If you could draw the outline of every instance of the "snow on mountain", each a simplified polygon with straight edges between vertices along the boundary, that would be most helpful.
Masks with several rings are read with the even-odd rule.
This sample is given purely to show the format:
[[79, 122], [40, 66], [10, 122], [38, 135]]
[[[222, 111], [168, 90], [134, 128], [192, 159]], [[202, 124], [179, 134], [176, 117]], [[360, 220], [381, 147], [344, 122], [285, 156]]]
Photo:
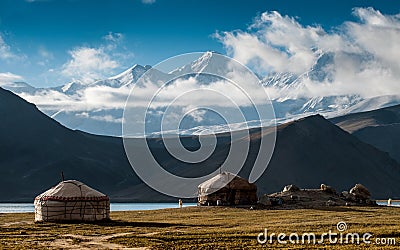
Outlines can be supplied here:
[[125, 85], [135, 83], [147, 70], [151, 68], [149, 65], [143, 66], [136, 64], [134, 66], [117, 75], [110, 77], [106, 79], [94, 81], [93, 83], [87, 84], [83, 83], [79, 81], [73, 81], [61, 86], [55, 87], [51, 89], [64, 93], [68, 95], [76, 94], [80, 91], [84, 90], [90, 87], [102, 86], [106, 86], [114, 88], [118, 88]]
[[[77, 81], [70, 82], [62, 86], [46, 89], [37, 89], [26, 83], [18, 82], [2, 86], [36, 104], [45, 113], [69, 128], [77, 129], [96, 134], [121, 136], [122, 130], [123, 105], [118, 105], [114, 103], [125, 103], [129, 90], [135, 85], [143, 88], [150, 81], [158, 86], [180, 76], [193, 72], [217, 72], [224, 76], [227, 68], [226, 62], [215, 52], [207, 52], [192, 62], [167, 73], [161, 71], [148, 65], [142, 66], [137, 64], [117, 75], [88, 84]], [[380, 96], [366, 99], [354, 94], [344, 95], [314, 96], [309, 97], [299, 94], [307, 91], [306, 81], [312, 81], [318, 84], [333, 82], [335, 68], [334, 67], [335, 59], [333, 53], [325, 53], [320, 55], [313, 67], [308, 71], [298, 75], [288, 72], [271, 72], [259, 82], [266, 88], [272, 91], [270, 95], [278, 123], [317, 113], [322, 114], [327, 117], [333, 117], [349, 113], [365, 111], [400, 104], [400, 96]], [[208, 131], [219, 132], [225, 132], [230, 130], [226, 124], [217, 125], [194, 119], [189, 121], [185, 128], [179, 131], [170, 131], [166, 133], [193, 134], [200, 134]], [[51, 106], [36, 101], [50, 96], [52, 91], [56, 94], [56, 100], [64, 99], [70, 100], [70, 105], [77, 103], [75, 109], [67, 109], [63, 102], [58, 106]], [[196, 80], [202, 83], [214, 82], [217, 77], [204, 74], [196, 74]], [[110, 102], [96, 101], [96, 95], [110, 96]], [[255, 124], [248, 123], [234, 125], [239, 129]], [[151, 130], [152, 136], [158, 136], [159, 132]], [[201, 118], [206, 119], [210, 118], [206, 114]], [[102, 92], [92, 91], [101, 88]], [[77, 107], [79, 102], [82, 108]]]
[[[159, 85], [172, 79], [174, 75], [164, 73], [156, 69], [151, 69], [150, 65], [142, 66], [137, 64], [132, 67], [119, 74], [103, 80], [99, 80], [89, 84], [86, 84], [79, 81], [74, 81], [61, 86], [46, 89], [36, 90], [29, 93], [19, 93], [23, 97], [35, 103], [39, 96], [47, 97], [52, 96], [55, 100], [60, 102], [60, 105], [54, 107], [42, 102], [37, 103], [38, 107], [46, 114], [67, 127], [92, 133], [101, 135], [122, 136], [122, 121], [124, 104], [131, 88], [135, 85], [142, 87], [150, 81], [151, 82]], [[101, 102], [97, 102], [96, 97], [107, 98], [109, 95], [111, 99], [109, 103]], [[72, 109], [62, 104], [68, 101], [71, 107], [71, 102], [76, 102], [76, 105]], [[120, 105], [115, 105], [116, 101]]]
[[314, 81], [322, 82], [325, 81], [332, 82], [334, 78], [334, 73], [335, 69], [334, 68], [335, 55], [334, 53], [326, 52], [328, 53], [323, 53], [319, 55], [318, 59], [312, 67], [310, 71], [306, 72], [305, 76], [309, 78]]
[[37, 90], [38, 89], [32, 86], [27, 83], [23, 82], [14, 82], [12, 83], [8, 83], [0, 84], [0, 87], [11, 91], [17, 94], [23, 93], [27, 93], [32, 94], [36, 92]]
[[[346, 113], [355, 113], [369, 111], [383, 108], [396, 105], [400, 103], [400, 96], [396, 95], [388, 95], [384, 96], [379, 96], [362, 100], [356, 104], [349, 107], [346, 111]], [[344, 115], [342, 114], [337, 114], [339, 115], [335, 115], [335, 116]]]
[[315, 63], [310, 70], [298, 75], [290, 72], [272, 72], [267, 76], [261, 80], [262, 84], [267, 87], [271, 87], [275, 88], [279, 90], [279, 100], [297, 99], [298, 90], [305, 88], [305, 83], [307, 79], [316, 82], [332, 81], [332, 74], [334, 62], [334, 55], [330, 53], [325, 53], [320, 55]]
[[[51, 109], [42, 110], [47, 114], [69, 128], [80, 130], [96, 134], [104, 135], [121, 136], [122, 132], [121, 124], [123, 115], [123, 109], [119, 107], [115, 107], [111, 103], [108, 108], [103, 105], [99, 105], [99, 108], [88, 108], [94, 104], [88, 103], [87, 108], [82, 108], [82, 110], [67, 110], [61, 107], [57, 110]], [[55, 90], [69, 96], [77, 96], [84, 102], [87, 95], [90, 94], [92, 89], [99, 88], [104, 88], [106, 95], [107, 89], [110, 91], [119, 91], [125, 86], [135, 84], [142, 75], [152, 67], [148, 65], [142, 66], [137, 64], [132, 67], [119, 74], [103, 80], [99, 80], [89, 84], [84, 84], [78, 81], [71, 82], [59, 87], [53, 88]], [[125, 102], [126, 96], [119, 97], [122, 98], [121, 102]]]
[[[209, 75], [202, 76], [201, 73], [213, 72], [213, 73], [221, 76], [225, 76], [228, 69], [227, 61], [220, 53], [212, 51], [207, 51], [202, 56], [190, 63], [174, 70], [169, 73], [172, 75], [183, 75], [194, 72], [197, 72], [200, 81], [206, 81], [212, 79], [213, 80], [216, 79]], [[202, 79], [205, 77], [207, 79]]]
[[[261, 80], [262, 84], [268, 89], [272, 90], [273, 94], [271, 96], [275, 111], [278, 119], [296, 117], [314, 114], [322, 114], [328, 117], [332, 117], [342, 115], [349, 113], [371, 110], [392, 105], [400, 104], [400, 96], [384, 96], [368, 98], [363, 98], [357, 94], [314, 96], [308, 96], [304, 95], [308, 90], [306, 84], [312, 82], [315, 84], [329, 84], [334, 81], [335, 67], [335, 53], [327, 53], [322, 53], [310, 70], [299, 75], [288, 72], [283, 72], [271, 73], [266, 77]], [[369, 59], [370, 55], [359, 55], [345, 54], [354, 60], [365, 61]]]
[[173, 75], [182, 75], [186, 74], [190, 72], [203, 72], [206, 68], [207, 67], [212, 64], [213, 56], [214, 52], [209, 51], [209, 52], [204, 53], [201, 57], [189, 64], [185, 65], [170, 72], [169, 73]]
[[67, 95], [73, 95], [77, 93], [79, 91], [85, 88], [87, 85], [79, 81], [72, 81], [64, 85], [50, 88], [48, 89], [50, 90], [59, 91], [57, 92], [63, 93]]
[[292, 83], [296, 81], [298, 77], [292, 73], [287, 72], [284, 72], [280, 73], [273, 73], [263, 79], [262, 78], [262, 83], [264, 86], [271, 87], [275, 87], [280, 89], [284, 89], [290, 87]]
[[[172, 130], [168, 130], [160, 132], [156, 132], [148, 134], [148, 137], [160, 137], [161, 135], [164, 137], [172, 137], [178, 134], [183, 136], [198, 135], [205, 135], [215, 133], [223, 133], [233, 131], [245, 130], [251, 128], [255, 128], [259, 127], [259, 121], [249, 121], [247, 122], [228, 124], [204, 126], [197, 126], [187, 129]], [[269, 121], [270, 124], [273, 124], [274, 121]]]
[[117, 75], [104, 80], [97, 81], [92, 84], [97, 86], [99, 85], [108, 86], [115, 88], [134, 83], [147, 71], [152, 67], [149, 65], [143, 66], [136, 64], [134, 66], [121, 73]]

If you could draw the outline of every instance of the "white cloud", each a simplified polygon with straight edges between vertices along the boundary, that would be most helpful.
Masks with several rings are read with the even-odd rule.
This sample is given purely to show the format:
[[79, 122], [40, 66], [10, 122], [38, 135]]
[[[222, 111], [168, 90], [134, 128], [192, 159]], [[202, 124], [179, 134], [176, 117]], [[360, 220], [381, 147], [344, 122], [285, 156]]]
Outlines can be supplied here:
[[373, 10], [372, 8], [366, 9], [354, 9], [354, 14], [363, 22], [359, 23], [350, 22], [346, 23], [347, 31], [349, 35], [356, 43], [359, 47], [375, 56], [377, 60], [379, 60], [387, 66], [390, 67], [394, 66], [398, 69], [400, 66], [400, 16], [384, 16], [381, 12]]
[[[133, 90], [133, 101], [128, 103], [133, 107], [150, 108], [156, 110], [170, 105], [174, 107], [182, 107], [184, 112], [201, 107], [208, 107], [212, 106], [225, 107], [231, 107], [236, 105], [243, 106], [251, 106], [253, 102], [264, 103], [266, 99], [261, 87], [257, 85], [250, 101], [248, 95], [229, 81], [223, 80], [216, 81], [206, 85], [199, 83], [196, 78], [191, 77], [187, 79], [178, 79], [160, 89], [160, 85], [156, 83], [147, 82], [141, 87], [135, 87]], [[72, 96], [55, 90], [47, 89], [37, 91], [33, 94], [26, 93], [20, 94], [23, 98], [36, 104], [44, 110], [86, 111], [122, 109], [127, 105], [126, 101], [132, 91], [132, 86], [126, 85], [118, 88], [102, 85], [95, 85], [85, 87]], [[201, 119], [202, 111], [198, 111], [188, 114], [197, 119]], [[154, 99], [149, 106], [149, 102], [153, 97]]]
[[47, 59], [53, 59], [54, 57], [54, 55], [44, 47], [42, 45], [40, 48], [39, 46], [38, 53], [42, 58]]
[[58, 91], [49, 89], [43, 89], [36, 92], [32, 94], [28, 93], [23, 93], [19, 94], [22, 98], [30, 102], [35, 103], [35, 105], [39, 106], [42, 111], [66, 110], [69, 111], [86, 110], [87, 104], [78, 96], [68, 96]]
[[[45, 111], [49, 111], [62, 110], [68, 112], [72, 112], [81, 111], [82, 116], [86, 115], [86, 111], [106, 110], [119, 109], [123, 109], [127, 98], [130, 94], [131, 88], [129, 87], [114, 88], [106, 86], [95, 86], [91, 87], [90, 86], [78, 91], [73, 95], [68, 95], [60, 91], [49, 89], [41, 89], [32, 94], [28, 93], [20, 93], [21, 97], [35, 104]], [[100, 121], [100, 118], [96, 119]]]
[[152, 4], [156, 2], [156, 0], [141, 0], [143, 4]]
[[[125, 37], [124, 34], [116, 32], [109, 32], [108, 34], [102, 37], [102, 38], [105, 42], [106, 43], [101, 46], [106, 50], [114, 53], [112, 54], [119, 58], [123, 57], [125, 58], [129, 58], [133, 57], [133, 53], [127, 50], [125, 46], [122, 46]], [[123, 49], [123, 52], [115, 52], [119, 49]]]
[[74, 80], [78, 80], [88, 84], [94, 81], [94, 80], [104, 78], [105, 76], [109, 76], [112, 71], [120, 66], [120, 65], [116, 60], [112, 59], [110, 55], [106, 52], [104, 48], [78, 47], [68, 52], [71, 56], [71, 60], [63, 65], [62, 74], [65, 76], [70, 77]]
[[[134, 56], [134, 54], [125, 47], [123, 43], [124, 37], [122, 33], [109, 32], [108, 34], [102, 37], [103, 42], [98, 46], [86, 46], [76, 47], [69, 51], [68, 52], [71, 58], [59, 69], [60, 70], [65, 82], [70, 81], [79, 81], [86, 84], [90, 84], [97, 80], [107, 78], [113, 76], [117, 71], [121, 71], [133, 65], [131, 61]], [[41, 51], [44, 52], [50, 52], [46, 51]]]
[[104, 40], [117, 43], [118, 42], [120, 42], [124, 37], [125, 36], [121, 33], [118, 33], [110, 32], [102, 38], [104, 39]]
[[217, 35], [227, 49], [230, 54], [243, 63], [252, 65], [258, 68], [259, 71], [268, 71], [303, 73], [313, 65], [321, 52], [321, 51], [342, 51], [355, 52], [356, 48], [338, 34], [330, 34], [326, 32], [319, 26], [308, 26], [304, 27], [293, 18], [288, 16], [283, 16], [277, 12], [273, 11], [264, 13], [255, 20], [254, 24], [250, 26], [248, 31], [243, 31], [225, 32]]
[[108, 114], [109, 115], [102, 115], [104, 116], [98, 115], [92, 115], [87, 112], [83, 112], [81, 113], [76, 113], [77, 117], [85, 118], [86, 119], [88, 118], [99, 121], [103, 121], [111, 123], [118, 123], [118, 124], [122, 123], [122, 118], [118, 118], [114, 117], [113, 116]]
[[100, 121], [105, 121], [105, 122], [121, 124], [122, 122], [122, 118], [116, 118], [111, 115], [107, 115], [101, 116], [93, 115], [95, 116], [91, 116], [91, 120], [92, 119]]
[[198, 109], [196, 108], [198, 107], [192, 107], [191, 105], [187, 105], [183, 110], [187, 116], [190, 116], [194, 121], [198, 122], [202, 122], [204, 119], [204, 115], [206, 114], [206, 110]]
[[16, 53], [12, 52], [11, 47], [6, 43], [0, 33], [0, 60], [8, 61], [11, 60], [19, 59], [22, 56], [17, 55]]
[[40, 57], [40, 60], [36, 63], [42, 66], [46, 66], [49, 65], [50, 61], [54, 59], [54, 55], [43, 46], [40, 46], [37, 52]]
[[[359, 21], [346, 22], [329, 32], [317, 25], [313, 26], [303, 26], [294, 18], [287, 16], [283, 16], [277, 12], [266, 12], [260, 15], [246, 31], [235, 31], [219, 33], [217, 37], [224, 45], [228, 53], [236, 59], [252, 68], [259, 73], [263, 74], [271, 72], [290, 72], [299, 76], [297, 88], [281, 90], [270, 88], [269, 92], [276, 98], [285, 95], [313, 97], [321, 96], [354, 94], [366, 97], [395, 94], [400, 94], [399, 80], [400, 76], [400, 15], [385, 15], [378, 11], [371, 8], [355, 8], [353, 14]], [[303, 73], [310, 71], [322, 54], [331, 54], [333, 59], [323, 70], [331, 75], [330, 79], [314, 79]]]
[[0, 73], [0, 86], [6, 85], [11, 83], [19, 81], [23, 81], [24, 80], [22, 76], [17, 75], [10, 72], [5, 72], [7, 73]]
[[[233, 123], [245, 121], [242, 113], [237, 112], [238, 108], [253, 106], [253, 101], [264, 104], [267, 99], [266, 95], [256, 78], [250, 82], [252, 78], [242, 70], [228, 70], [226, 77], [233, 81], [228, 81], [223, 78], [208, 78], [211, 82], [204, 83], [205, 78], [187, 77], [177, 78], [165, 86], [162, 79], [170, 79], [153, 68], [148, 74], [155, 74], [141, 78], [142, 82], [137, 83], [132, 90], [133, 85], [124, 85], [120, 87], [98, 84], [88, 85], [81, 88], [78, 83], [71, 86], [78, 86], [74, 92], [63, 92], [50, 89], [41, 89], [32, 94], [26, 93], [20, 94], [23, 98], [39, 106], [41, 110], [59, 119], [72, 119], [69, 117], [94, 120], [98, 122], [117, 123], [121, 122], [121, 114], [126, 105], [131, 112], [135, 121], [140, 120], [141, 114], [149, 114], [153, 122], [162, 117], [166, 117], [166, 129], [176, 129], [175, 124], [186, 115], [191, 117], [195, 123], [212, 122], [218, 122], [210, 118], [210, 112], [219, 114], [223, 117], [229, 117], [228, 121]], [[127, 105], [126, 101], [132, 92], [131, 99]], [[233, 67], [238, 64], [233, 63], [228, 67]], [[217, 59], [214, 63], [222, 62]], [[217, 64], [211, 68], [221, 66]], [[233, 75], [228, 75], [233, 72]]]

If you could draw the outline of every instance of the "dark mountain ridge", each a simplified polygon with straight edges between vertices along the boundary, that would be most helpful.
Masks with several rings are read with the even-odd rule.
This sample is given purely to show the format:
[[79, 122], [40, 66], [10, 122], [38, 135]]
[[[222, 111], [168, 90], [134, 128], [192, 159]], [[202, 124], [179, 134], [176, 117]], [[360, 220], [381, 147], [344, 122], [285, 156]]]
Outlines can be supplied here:
[[[0, 201], [32, 201], [35, 196], [59, 182], [61, 170], [67, 179], [77, 179], [109, 195], [112, 201], [150, 201], [154, 202], [167, 201], [176, 201], [176, 197], [168, 197], [158, 193], [145, 185], [136, 175], [127, 160], [121, 138], [98, 136], [68, 129], [40, 112], [36, 107], [10, 92], [0, 88], [0, 168]], [[316, 188], [322, 183], [334, 186], [340, 190], [347, 190], [356, 183], [362, 183], [368, 187], [375, 198], [399, 197], [400, 167], [389, 155], [359, 140], [320, 116], [313, 116], [279, 126], [275, 151], [267, 170], [256, 183], [260, 194], [280, 191], [286, 184], [294, 184], [306, 188]], [[218, 146], [209, 159], [197, 164], [188, 164], [175, 159], [167, 152], [161, 140], [157, 138], [148, 139], [151, 150], [158, 161], [168, 171], [184, 176], [198, 176], [216, 170], [224, 160], [229, 150], [231, 133], [217, 134]], [[246, 178], [250, 172], [258, 152], [261, 136], [270, 136], [269, 130], [261, 135], [260, 129], [250, 129], [250, 136], [234, 137], [250, 141], [250, 151], [240, 175]], [[192, 136], [180, 138], [184, 145], [195, 150], [198, 145], [198, 137]]]
[[287, 124], [278, 127], [276, 149], [267, 170], [260, 180], [266, 188], [265, 193], [273, 192], [272, 187], [282, 186], [291, 183], [306, 188], [318, 188], [321, 183], [333, 186], [339, 191], [348, 190], [356, 183], [361, 183], [369, 188], [374, 196], [382, 198], [390, 196], [400, 196], [399, 190], [400, 170], [399, 164], [383, 152], [370, 145], [363, 142], [329, 122], [320, 115], [315, 115]]
[[372, 145], [381, 150], [390, 154], [390, 156], [400, 163], [400, 105], [396, 105], [390, 107], [366, 112], [351, 114], [344, 116], [331, 119], [333, 123], [360, 139], [362, 141]]
[[124, 186], [137, 185], [140, 181], [135, 175], [126, 158], [121, 140], [117, 138], [92, 136], [88, 134], [68, 129], [39, 111], [36, 107], [8, 91], [0, 89], [0, 115], [2, 119], [0, 123], [0, 160], [1, 182], [0, 200], [4, 201], [11, 200], [24, 200], [35, 195], [59, 182], [62, 170], [66, 178], [73, 179], [78, 179], [84, 182], [98, 187], [102, 190], [112, 193]]

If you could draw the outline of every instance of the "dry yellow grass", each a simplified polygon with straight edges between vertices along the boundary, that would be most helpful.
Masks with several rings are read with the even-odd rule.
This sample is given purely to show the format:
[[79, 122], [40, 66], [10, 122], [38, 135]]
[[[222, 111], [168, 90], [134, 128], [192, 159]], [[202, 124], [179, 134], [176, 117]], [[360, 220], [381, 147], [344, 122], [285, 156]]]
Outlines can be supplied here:
[[[254, 210], [234, 208], [212, 207], [189, 207], [191, 208], [144, 211], [116, 212], [111, 213], [112, 221], [98, 224], [64, 224], [48, 223], [34, 224], [32, 213], [16, 214], [0, 214], [0, 248], [9, 249], [22, 249], [27, 248], [36, 249], [45, 248], [56, 249], [60, 248], [69, 249], [121, 249], [125, 248], [154, 249], [288, 249], [388, 249], [399, 249], [400, 243], [400, 208], [390, 207], [330, 207], [322, 209], [278, 210]], [[337, 232], [336, 225], [340, 221], [347, 222], [348, 228], [346, 232], [363, 234], [368, 232], [372, 234], [371, 244], [330, 244], [326, 240], [324, 244], [279, 244], [275, 238], [273, 244], [267, 243], [262, 245], [257, 242], [257, 235], [267, 228], [269, 233], [296, 233], [300, 235], [304, 233], [315, 233], [318, 239], [322, 233]], [[396, 246], [380, 245], [374, 244], [376, 238], [395, 238]]]

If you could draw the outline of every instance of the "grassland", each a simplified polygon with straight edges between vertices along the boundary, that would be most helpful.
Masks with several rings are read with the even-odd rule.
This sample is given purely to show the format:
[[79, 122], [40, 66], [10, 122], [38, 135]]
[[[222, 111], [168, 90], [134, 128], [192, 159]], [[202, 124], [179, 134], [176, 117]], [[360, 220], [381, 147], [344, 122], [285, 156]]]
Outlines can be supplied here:
[[[111, 213], [112, 221], [103, 223], [93, 224], [76, 223], [72, 224], [40, 223], [33, 223], [33, 213], [13, 214], [0, 214], [0, 249], [40, 249], [44, 248], [55, 249], [122, 249], [126, 248], [135, 249], [314, 249], [399, 249], [400, 243], [400, 208], [390, 207], [330, 207], [318, 209], [278, 210], [254, 210], [235, 208], [211, 207], [191, 207], [191, 208], [144, 211], [116, 212]], [[347, 222], [348, 229], [344, 232], [364, 234], [368, 232], [372, 234], [371, 244], [330, 244], [326, 241], [322, 244], [317, 245], [309, 244], [279, 244], [275, 238], [273, 243], [261, 244], [257, 243], [257, 235], [267, 228], [269, 233], [297, 233], [300, 237], [302, 233], [315, 233], [319, 240], [322, 233], [337, 232], [336, 226], [339, 221]], [[395, 238], [396, 246], [380, 245], [375, 244], [375, 238]]]

